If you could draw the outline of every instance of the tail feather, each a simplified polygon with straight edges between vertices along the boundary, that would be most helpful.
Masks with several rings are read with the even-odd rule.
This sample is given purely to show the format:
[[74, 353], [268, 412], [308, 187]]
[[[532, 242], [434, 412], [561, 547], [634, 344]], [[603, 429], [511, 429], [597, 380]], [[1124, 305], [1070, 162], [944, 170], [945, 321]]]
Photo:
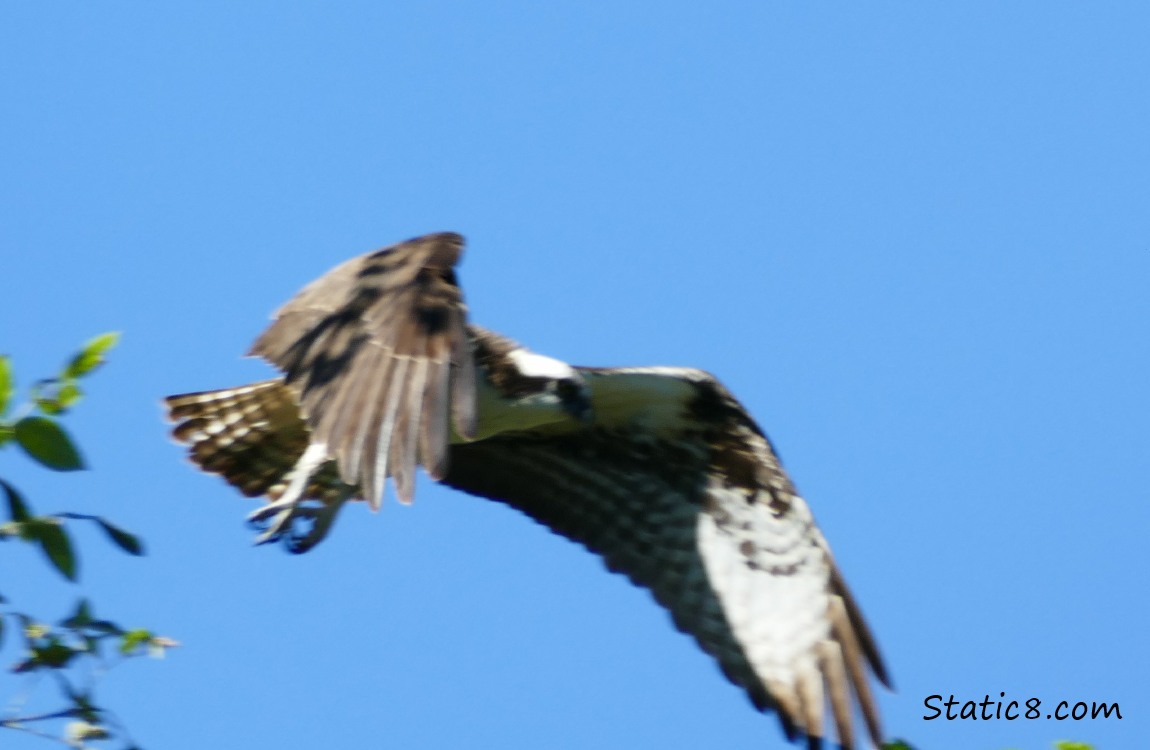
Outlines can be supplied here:
[[[310, 432], [300, 413], [296, 394], [279, 378], [238, 387], [170, 396], [165, 399], [169, 419], [175, 423], [172, 434], [177, 441], [188, 445], [190, 457], [203, 471], [219, 475], [245, 495], [251, 497], [265, 496], [273, 500], [278, 499], [287, 487], [287, 475], [298, 461], [309, 443]], [[334, 462], [328, 461], [311, 479], [302, 497], [328, 502], [347, 494], [348, 486], [341, 482]]]

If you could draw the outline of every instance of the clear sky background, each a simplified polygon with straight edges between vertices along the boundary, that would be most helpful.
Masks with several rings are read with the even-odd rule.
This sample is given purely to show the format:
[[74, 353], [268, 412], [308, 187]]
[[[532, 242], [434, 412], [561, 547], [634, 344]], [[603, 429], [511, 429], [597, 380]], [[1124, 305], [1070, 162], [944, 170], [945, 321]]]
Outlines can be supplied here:
[[[1092, 741], [1105, 750], [1140, 747], [1150, 732], [1147, 572], [1150, 258], [1150, 6], [1134, 2], [770, 2], [508, 3], [4, 3], [0, 16], [0, 350], [13, 356], [22, 384], [52, 372], [86, 338], [110, 329], [125, 335], [69, 423], [93, 471], [51, 476], [11, 449], [0, 454], [0, 471], [40, 509], [102, 513], [145, 537], [150, 555], [131, 559], [81, 527], [82, 583], [69, 586], [45, 571], [34, 548], [5, 545], [3, 592], [24, 608], [57, 618], [83, 592], [108, 616], [155, 629], [184, 643], [163, 662], [133, 661], [109, 673], [99, 691], [148, 750], [330, 746], [416, 748], [755, 748], [783, 746], [776, 719], [758, 714], [652, 600], [581, 549], [511, 511], [422, 481], [413, 507], [349, 508], [326, 544], [300, 559], [252, 545], [241, 518], [252, 506], [218, 479], [195, 472], [167, 437], [158, 402], [163, 395], [261, 380], [270, 369], [241, 356], [273, 310], [305, 283], [345, 258], [428, 231], [457, 230], [469, 237], [461, 277], [476, 321], [573, 364], [686, 364], [714, 371], [765, 426], [818, 518], [881, 643], [899, 689], [880, 698], [888, 733], [937, 750], [1047, 748], [1058, 737]], [[1120, 702], [1122, 721], [924, 721], [923, 698], [935, 693], [976, 700], [1002, 692], [1012, 699]], [[0, 745], [21, 750], [46, 744], [7, 732]], [[0, 676], [0, 701], [28, 686]]]

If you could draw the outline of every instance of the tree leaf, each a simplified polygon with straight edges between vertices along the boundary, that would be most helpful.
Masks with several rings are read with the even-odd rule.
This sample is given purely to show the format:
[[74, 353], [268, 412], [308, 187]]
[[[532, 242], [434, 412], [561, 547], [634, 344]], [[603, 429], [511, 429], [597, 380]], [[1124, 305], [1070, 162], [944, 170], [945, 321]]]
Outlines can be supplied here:
[[91, 630], [96, 631], [105, 635], [122, 635], [125, 631], [115, 623], [108, 620], [93, 620], [86, 626]]
[[66, 381], [60, 387], [56, 395], [56, 402], [61, 409], [68, 409], [78, 401], [84, 393], [75, 381]]
[[51, 416], [55, 416], [61, 414], [64, 410], [57, 400], [40, 397], [35, 400], [36, 405], [42, 413]]
[[6, 412], [12, 396], [14, 392], [14, 383], [12, 373], [10, 360], [8, 356], [0, 355], [0, 416], [3, 416]]
[[119, 651], [126, 656], [131, 653], [138, 647], [148, 642], [154, 636], [148, 629], [134, 629], [123, 634]]
[[110, 332], [99, 335], [87, 342], [79, 353], [74, 356], [63, 372], [63, 380], [70, 380], [87, 374], [105, 362], [103, 354], [118, 342], [120, 336], [119, 332]]
[[64, 412], [76, 403], [83, 394], [75, 379], [52, 379], [42, 380], [34, 383], [31, 389], [31, 398], [40, 410], [45, 414], [53, 416]]
[[53, 420], [44, 417], [30, 416], [17, 421], [14, 427], [16, 440], [29, 455], [46, 467], [59, 471], [71, 471], [86, 468], [78, 451], [65, 431]]
[[116, 526], [102, 518], [97, 517], [96, 520], [114, 543], [123, 550], [131, 555], [140, 556], [144, 556], [144, 551], [143, 545], [138, 537]]
[[9, 516], [12, 521], [17, 522], [22, 522], [29, 519], [31, 515], [24, 500], [16, 489], [5, 481], [0, 478], [0, 487], [3, 487], [6, 496], [9, 509]]
[[71, 628], [81, 628], [86, 626], [93, 621], [90, 604], [86, 598], [82, 598], [78, 601], [76, 609], [73, 614], [60, 623], [61, 626]]
[[27, 537], [39, 543], [44, 553], [60, 573], [70, 580], [75, 581], [77, 573], [77, 561], [68, 535], [60, 523], [54, 519], [35, 519], [24, 524], [28, 532]]
[[98, 523], [114, 544], [130, 554], [140, 556], [145, 554], [142, 541], [135, 535], [122, 529], [104, 518], [88, 514], [69, 512], [55, 513], [56, 518], [91, 521]]
[[31, 649], [31, 659], [27, 661], [28, 667], [27, 671], [43, 667], [54, 669], [63, 669], [80, 653], [52, 635], [47, 644]]

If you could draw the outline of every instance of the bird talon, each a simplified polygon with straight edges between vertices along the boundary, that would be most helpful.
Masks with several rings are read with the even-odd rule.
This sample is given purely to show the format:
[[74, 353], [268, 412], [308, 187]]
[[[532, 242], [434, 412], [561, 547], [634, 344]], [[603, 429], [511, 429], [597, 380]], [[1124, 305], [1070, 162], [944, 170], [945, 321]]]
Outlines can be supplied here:
[[310, 550], [328, 533], [340, 508], [352, 493], [350, 489], [344, 495], [329, 502], [323, 502], [295, 500], [286, 502], [282, 499], [265, 505], [249, 514], [247, 518], [248, 524], [260, 531], [254, 543], [258, 545], [282, 541], [289, 552], [299, 554]]

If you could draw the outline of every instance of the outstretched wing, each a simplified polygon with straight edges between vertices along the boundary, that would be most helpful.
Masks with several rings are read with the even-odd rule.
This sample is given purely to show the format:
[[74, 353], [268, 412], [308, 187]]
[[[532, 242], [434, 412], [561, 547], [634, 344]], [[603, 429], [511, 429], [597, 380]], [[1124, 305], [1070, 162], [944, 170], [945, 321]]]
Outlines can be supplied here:
[[[482, 441], [452, 446], [445, 483], [467, 492], [504, 502], [603, 557], [608, 567], [647, 588], [671, 614], [677, 628], [692, 635], [760, 710], [776, 710], [789, 737], [805, 734], [816, 748], [824, 733], [824, 695], [829, 701], [841, 744], [853, 748], [852, 705], [858, 703], [873, 742], [881, 743], [878, 713], [870, 691], [870, 672], [887, 684], [886, 672], [873, 640], [805, 503], [795, 492], [768, 443], [751, 420], [715, 381], [693, 370], [691, 388], [697, 396], [672, 409], [682, 382], [670, 388], [671, 370], [657, 370], [645, 381], [629, 370], [626, 398], [594, 398], [597, 422], [607, 426], [559, 434], [532, 432], [509, 433]], [[592, 381], [593, 393], [611, 375], [602, 369]]]
[[439, 233], [414, 239], [345, 262], [306, 287], [276, 314], [274, 323], [255, 342], [250, 353], [264, 357], [284, 372], [287, 385], [299, 393], [299, 408], [311, 431], [310, 442], [325, 444], [328, 455], [336, 460], [343, 483], [359, 486], [368, 501], [377, 507], [386, 475], [392, 475], [399, 498], [408, 503], [413, 495], [415, 467], [421, 463], [434, 479], [443, 476], [452, 420], [457, 433], [468, 438], [475, 432], [475, 372], [466, 324], [466, 310], [454, 271], [463, 247], [463, 237], [453, 233]]

